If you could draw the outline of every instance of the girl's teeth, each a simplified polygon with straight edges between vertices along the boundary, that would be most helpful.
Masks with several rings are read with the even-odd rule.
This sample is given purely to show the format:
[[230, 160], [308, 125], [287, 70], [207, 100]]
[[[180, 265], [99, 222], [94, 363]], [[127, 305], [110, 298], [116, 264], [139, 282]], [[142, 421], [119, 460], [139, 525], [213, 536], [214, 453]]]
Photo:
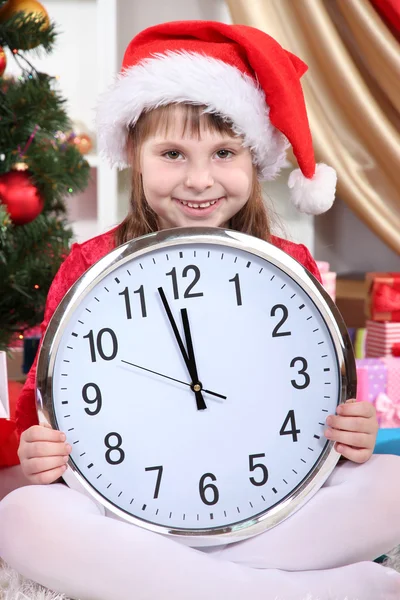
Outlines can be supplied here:
[[191, 208], [200, 209], [206, 208], [216, 203], [216, 201], [207, 202], [199, 204], [198, 203], [194, 204], [189, 202], [181, 201], [180, 201], [183, 205], [191, 207]]

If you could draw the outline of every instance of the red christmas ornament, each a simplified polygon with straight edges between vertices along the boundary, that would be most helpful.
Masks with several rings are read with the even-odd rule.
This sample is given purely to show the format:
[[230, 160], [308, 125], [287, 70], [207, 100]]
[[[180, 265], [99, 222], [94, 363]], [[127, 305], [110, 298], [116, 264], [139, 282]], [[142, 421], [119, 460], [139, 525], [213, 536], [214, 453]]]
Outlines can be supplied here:
[[2, 76], [6, 68], [7, 61], [6, 56], [6, 55], [2, 46], [0, 46], [0, 77]]
[[38, 190], [33, 184], [27, 171], [12, 171], [0, 176], [0, 203], [5, 205], [11, 219], [15, 225], [24, 225], [34, 220], [41, 212], [44, 206], [44, 200], [40, 195]]

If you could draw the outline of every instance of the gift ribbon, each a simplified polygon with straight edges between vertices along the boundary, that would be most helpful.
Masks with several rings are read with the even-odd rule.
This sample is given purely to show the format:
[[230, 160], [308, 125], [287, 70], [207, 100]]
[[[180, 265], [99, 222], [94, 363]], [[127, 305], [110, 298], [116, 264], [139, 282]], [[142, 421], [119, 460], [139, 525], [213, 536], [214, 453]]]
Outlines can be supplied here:
[[387, 284], [379, 283], [375, 283], [373, 290], [373, 296], [372, 303], [374, 311], [381, 313], [387, 312], [392, 313], [392, 320], [400, 320], [400, 289], [395, 289]]
[[380, 393], [377, 397], [375, 401], [375, 406], [377, 413], [378, 419], [382, 425], [393, 427], [400, 427], [400, 405], [391, 399], [388, 395], [384, 393]]

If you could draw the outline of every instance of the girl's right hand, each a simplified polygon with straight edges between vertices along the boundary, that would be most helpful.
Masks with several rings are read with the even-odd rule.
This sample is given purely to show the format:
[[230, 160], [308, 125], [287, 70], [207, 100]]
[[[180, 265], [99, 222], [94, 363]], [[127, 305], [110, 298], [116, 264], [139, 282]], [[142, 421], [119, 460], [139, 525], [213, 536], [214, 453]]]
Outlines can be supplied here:
[[29, 480], [31, 484], [50, 484], [57, 480], [65, 472], [68, 459], [71, 450], [71, 446], [65, 442], [66, 438], [65, 434], [57, 430], [52, 429], [49, 425], [43, 425], [33, 426], [23, 432], [21, 436], [18, 454], [23, 472]]

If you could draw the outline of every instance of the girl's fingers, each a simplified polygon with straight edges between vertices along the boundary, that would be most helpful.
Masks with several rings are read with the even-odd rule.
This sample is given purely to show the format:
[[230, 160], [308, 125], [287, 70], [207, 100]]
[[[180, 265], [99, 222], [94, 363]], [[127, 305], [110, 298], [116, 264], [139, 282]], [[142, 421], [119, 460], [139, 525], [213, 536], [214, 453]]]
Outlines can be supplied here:
[[348, 446], [352, 446], [356, 448], [373, 448], [375, 441], [375, 436], [366, 433], [350, 432], [333, 429], [327, 429], [324, 433], [328, 439]]
[[44, 485], [51, 484], [62, 476], [66, 469], [66, 465], [59, 467], [46, 471], [30, 476], [29, 477], [32, 484], [40, 485]]
[[376, 414], [375, 407], [370, 403], [366, 401], [360, 402], [347, 401], [345, 404], [342, 404], [337, 407], [337, 414], [343, 416], [361, 417], [368, 418], [372, 417]]
[[57, 430], [52, 429], [49, 427], [41, 425], [33, 426], [23, 432], [20, 439], [28, 443], [40, 441], [47, 441], [56, 442], [65, 441], [65, 434]]
[[362, 433], [375, 433], [377, 429], [377, 422], [375, 422], [375, 419], [369, 418], [357, 417], [343, 416], [331, 415], [327, 417], [326, 422], [327, 425], [335, 429], [346, 431], [350, 431]]
[[28, 459], [48, 457], [52, 457], [69, 454], [71, 450], [71, 445], [61, 442], [56, 443], [47, 441], [37, 441], [39, 442], [26, 443], [24, 447], [24, 458]]
[[335, 449], [346, 458], [352, 461], [360, 464], [366, 462], [370, 458], [372, 453], [372, 449], [364, 448], [354, 448], [354, 447], [341, 444], [335, 444]]
[[50, 457], [32, 458], [25, 461], [24, 468], [25, 473], [29, 476], [42, 474], [43, 473], [61, 467], [66, 464], [68, 460], [68, 456], [59, 456], [57, 457]]

